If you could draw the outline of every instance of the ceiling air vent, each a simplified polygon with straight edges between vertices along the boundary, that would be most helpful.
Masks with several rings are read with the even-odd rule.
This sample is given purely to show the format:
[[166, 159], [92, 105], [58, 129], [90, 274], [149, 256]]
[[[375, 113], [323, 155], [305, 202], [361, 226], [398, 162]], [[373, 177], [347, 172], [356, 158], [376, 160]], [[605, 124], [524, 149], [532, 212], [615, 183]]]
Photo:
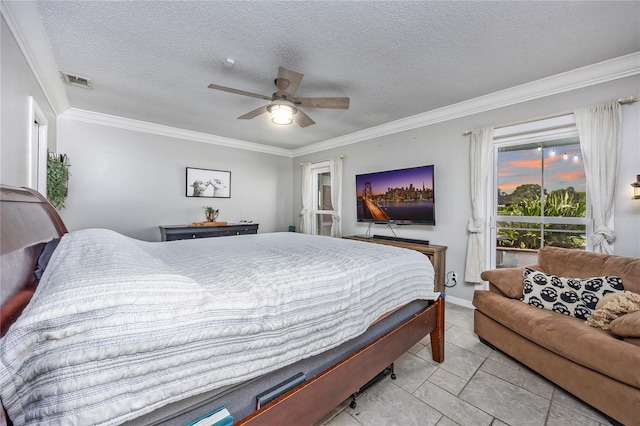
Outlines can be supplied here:
[[75, 86], [86, 88], [92, 88], [91, 84], [91, 80], [88, 78], [62, 72], [62, 75], [65, 83], [70, 85]]

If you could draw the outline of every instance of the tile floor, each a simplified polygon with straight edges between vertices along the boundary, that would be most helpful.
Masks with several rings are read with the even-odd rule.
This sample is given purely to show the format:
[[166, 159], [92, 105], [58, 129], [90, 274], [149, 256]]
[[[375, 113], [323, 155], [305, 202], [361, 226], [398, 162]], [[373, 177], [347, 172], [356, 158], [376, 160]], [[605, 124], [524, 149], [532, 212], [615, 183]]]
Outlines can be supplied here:
[[348, 399], [316, 426], [366, 426], [397, 425], [410, 426], [489, 425], [496, 426], [511, 425], [588, 426], [609, 425], [606, 417], [508, 356], [481, 343], [473, 331], [473, 309], [446, 303], [445, 363], [439, 364], [432, 361], [429, 337], [425, 338], [395, 362], [396, 380], [391, 380], [389, 376], [358, 398], [356, 409], [350, 409]]

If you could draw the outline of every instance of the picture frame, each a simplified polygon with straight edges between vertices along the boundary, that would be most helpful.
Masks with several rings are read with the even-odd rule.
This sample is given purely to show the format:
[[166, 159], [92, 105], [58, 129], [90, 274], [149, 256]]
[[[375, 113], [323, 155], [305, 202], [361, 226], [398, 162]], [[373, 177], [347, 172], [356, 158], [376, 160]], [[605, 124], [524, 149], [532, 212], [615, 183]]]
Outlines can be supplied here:
[[230, 198], [231, 172], [227, 171], [207, 169], [186, 167], [186, 190], [185, 192], [187, 197], [212, 198]]

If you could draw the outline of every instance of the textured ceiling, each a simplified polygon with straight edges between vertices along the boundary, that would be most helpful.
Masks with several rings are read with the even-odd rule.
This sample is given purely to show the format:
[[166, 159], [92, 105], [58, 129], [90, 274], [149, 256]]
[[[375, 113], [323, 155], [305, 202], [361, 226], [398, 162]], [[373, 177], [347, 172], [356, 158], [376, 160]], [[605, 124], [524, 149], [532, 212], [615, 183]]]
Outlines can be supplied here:
[[[284, 148], [296, 148], [411, 116], [640, 50], [640, 2], [586, 1], [555, 2], [351, 1], [198, 1], [132, 1], [49, 1], [38, 1], [38, 7], [59, 70], [92, 79], [93, 90], [65, 85], [71, 107]], [[272, 125], [266, 113], [249, 121], [235, 118], [268, 102], [206, 88], [210, 82], [268, 96], [274, 92], [273, 82], [279, 65], [305, 74], [296, 96], [350, 96], [350, 110], [304, 109], [317, 124], [305, 128]], [[227, 56], [236, 60], [233, 68], [223, 67]]]

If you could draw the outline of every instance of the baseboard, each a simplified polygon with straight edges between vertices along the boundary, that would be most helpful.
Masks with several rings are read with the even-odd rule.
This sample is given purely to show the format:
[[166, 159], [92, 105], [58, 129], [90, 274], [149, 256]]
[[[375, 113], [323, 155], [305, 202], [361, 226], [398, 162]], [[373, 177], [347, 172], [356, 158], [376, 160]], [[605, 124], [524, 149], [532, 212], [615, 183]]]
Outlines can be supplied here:
[[453, 297], [455, 296], [446, 295], [445, 301], [457, 305], [472, 309], [475, 309], [471, 301], [464, 299]]

